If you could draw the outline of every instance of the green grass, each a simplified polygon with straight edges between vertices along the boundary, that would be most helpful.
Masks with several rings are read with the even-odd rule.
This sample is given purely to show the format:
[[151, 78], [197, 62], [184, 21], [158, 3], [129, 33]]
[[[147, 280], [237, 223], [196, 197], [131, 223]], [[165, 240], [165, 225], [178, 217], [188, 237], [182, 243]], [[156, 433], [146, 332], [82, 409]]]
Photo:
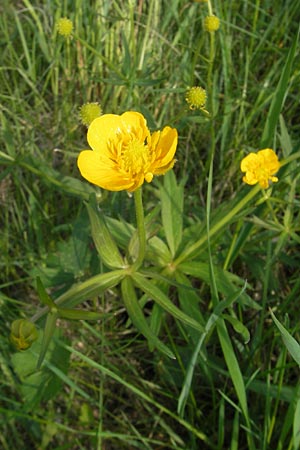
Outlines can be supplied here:
[[[71, 2], [32, 1], [12, 2], [5, 0], [0, 7], [1, 66], [0, 71], [0, 197], [1, 207], [0, 226], [0, 365], [2, 374], [0, 388], [0, 447], [4, 449], [166, 449], [295, 450], [299, 448], [299, 369], [270, 314], [270, 310], [299, 343], [299, 194], [298, 157], [300, 137], [298, 87], [300, 80], [298, 27], [300, 17], [298, 1], [212, 1], [213, 11], [221, 20], [220, 30], [215, 33], [213, 66], [209, 64], [210, 38], [202, 27], [208, 4], [178, 0]], [[148, 296], [164, 303], [152, 303], [137, 289], [149, 329], [149, 343], [137, 330], [143, 323], [128, 317], [118, 285], [103, 292], [92, 286], [90, 298], [79, 306], [86, 311], [95, 310], [102, 312], [101, 322], [70, 322], [61, 319], [42, 369], [36, 372], [41, 338], [27, 352], [17, 353], [8, 339], [12, 320], [34, 315], [39, 305], [35, 279], [38, 275], [53, 298], [69, 298], [68, 289], [77, 283], [87, 290], [86, 280], [105, 270], [92, 242], [88, 215], [84, 203], [95, 192], [112, 234], [123, 252], [129, 242], [135, 220], [133, 200], [125, 193], [104, 192], [82, 181], [75, 162], [80, 150], [87, 148], [85, 127], [79, 123], [79, 108], [84, 102], [100, 102], [104, 113], [120, 114], [128, 109], [143, 112], [152, 131], [168, 124], [178, 129], [179, 141], [174, 172], [178, 181], [165, 177], [146, 185], [143, 192], [147, 229], [151, 237], [146, 255], [148, 264], [157, 267], [155, 290], [147, 284]], [[240, 161], [248, 153], [268, 146], [275, 149], [280, 158], [290, 161], [282, 167], [268, 199], [241, 182]], [[199, 111], [190, 111], [185, 101], [186, 88], [197, 84], [209, 90], [208, 108], [213, 114], [211, 121]], [[68, 40], [58, 35], [54, 24], [64, 15], [74, 22], [74, 36]], [[178, 308], [172, 316], [162, 309], [169, 297]], [[183, 312], [198, 321], [201, 332], [183, 320]], [[167, 271], [169, 257], [179, 265], [174, 276]], [[169, 193], [175, 192], [180, 211], [174, 210]], [[163, 342], [162, 353], [155, 348], [154, 333]], [[164, 345], [176, 359], [165, 357]], [[75, 301], [84, 295], [74, 289]], [[165, 212], [162, 229], [160, 220], [161, 208]], [[184, 209], [182, 229], [178, 225]], [[207, 241], [207, 221], [211, 232]], [[37, 324], [44, 327], [43, 317]], [[130, 245], [134, 254], [134, 239]]]

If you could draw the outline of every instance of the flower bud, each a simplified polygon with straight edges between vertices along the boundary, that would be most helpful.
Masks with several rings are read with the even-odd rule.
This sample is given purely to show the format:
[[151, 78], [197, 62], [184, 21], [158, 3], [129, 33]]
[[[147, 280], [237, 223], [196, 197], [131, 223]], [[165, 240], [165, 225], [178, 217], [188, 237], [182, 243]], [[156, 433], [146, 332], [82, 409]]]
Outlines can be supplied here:
[[211, 16], [207, 16], [204, 21], [204, 26], [205, 30], [209, 32], [213, 32], [218, 30], [220, 26], [220, 21], [218, 17], [213, 15], [209, 15]]
[[64, 36], [64, 37], [68, 37], [72, 34], [73, 28], [73, 23], [70, 19], [66, 18], [60, 18], [57, 23], [57, 28], [58, 34]]
[[26, 319], [17, 319], [12, 323], [11, 327], [11, 331], [10, 338], [12, 342], [18, 350], [25, 350], [29, 348], [32, 344], [38, 337], [38, 333], [34, 323], [33, 323]]
[[206, 99], [207, 98], [205, 89], [202, 89], [204, 88], [197, 86], [193, 86], [195, 87], [192, 87], [187, 90], [185, 99], [189, 106], [191, 110], [197, 109], [201, 109], [205, 107]]
[[96, 102], [94, 103], [87, 103], [83, 105], [80, 109], [80, 117], [82, 124], [88, 127], [93, 121], [96, 118], [101, 116], [102, 112], [101, 106], [97, 103]]

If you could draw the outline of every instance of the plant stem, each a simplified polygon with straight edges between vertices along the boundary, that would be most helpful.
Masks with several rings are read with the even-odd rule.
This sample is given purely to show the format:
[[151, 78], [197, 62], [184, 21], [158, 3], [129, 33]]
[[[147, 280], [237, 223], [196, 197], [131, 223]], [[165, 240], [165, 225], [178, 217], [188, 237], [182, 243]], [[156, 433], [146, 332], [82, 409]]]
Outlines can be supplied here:
[[137, 270], [141, 265], [144, 259], [146, 246], [146, 236], [144, 216], [144, 212], [142, 200], [142, 187], [134, 191], [134, 196], [136, 213], [137, 231], [138, 231], [139, 245], [138, 256], [136, 260], [132, 266], [132, 270]]
[[[251, 189], [248, 193], [225, 217], [210, 228], [209, 232], [209, 236], [211, 237], [223, 228], [227, 224], [231, 221], [233, 217], [239, 213], [247, 204], [250, 200], [254, 198], [255, 196], [261, 189], [259, 185], [258, 185]], [[181, 254], [174, 263], [177, 265], [191, 257], [201, 246], [207, 242], [207, 233], [201, 237], [201, 238], [188, 248], [184, 251]]]

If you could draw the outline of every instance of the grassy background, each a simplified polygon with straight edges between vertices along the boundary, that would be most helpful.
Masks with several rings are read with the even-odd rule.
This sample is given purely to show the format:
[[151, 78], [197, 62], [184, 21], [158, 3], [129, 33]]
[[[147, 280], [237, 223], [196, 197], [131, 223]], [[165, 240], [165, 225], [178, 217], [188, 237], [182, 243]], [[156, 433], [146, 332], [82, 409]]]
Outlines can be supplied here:
[[[34, 374], [35, 352], [16, 354], [8, 339], [11, 320], [34, 313], [38, 303], [34, 287], [35, 276], [40, 274], [45, 285], [58, 295], [73, 284], [101, 270], [89, 236], [88, 220], [83, 203], [92, 188], [81, 182], [76, 163], [78, 152], [86, 147], [86, 129], [79, 124], [78, 110], [87, 101], [99, 101], [105, 113], [120, 113], [132, 109], [144, 113], [152, 130], [167, 124], [176, 127], [179, 133], [176, 172], [178, 180], [186, 176], [185, 199], [186, 224], [196, 223], [204, 217], [208, 174], [206, 164], [211, 136], [209, 122], [199, 111], [189, 111], [184, 99], [187, 86], [207, 84], [208, 35], [203, 31], [203, 20], [207, 13], [207, 4], [181, 0], [117, 1], [2, 1], [0, 8], [0, 33], [1, 56], [0, 78], [1, 116], [0, 179], [1, 225], [0, 362], [2, 373], [0, 391], [0, 448], [73, 449], [176, 449], [195, 450], [201, 448], [248, 449], [247, 435], [230, 377], [225, 366], [217, 337], [213, 335], [208, 341], [206, 359], [197, 364], [190, 397], [183, 418], [175, 412], [192, 344], [185, 339], [184, 330], [175, 334], [173, 324], [166, 319], [164, 333], [178, 357], [176, 364], [148, 350], [147, 342], [130, 326], [117, 290], [86, 304], [103, 310], [103, 320], [98, 324], [62, 322], [44, 373]], [[298, 305], [299, 293], [299, 194], [297, 165], [289, 165], [267, 206], [246, 220], [242, 218], [212, 244], [214, 262], [249, 281], [249, 295], [263, 308], [236, 311], [250, 331], [251, 339], [247, 346], [233, 328], [229, 329], [246, 387], [253, 440], [257, 449], [288, 449], [299, 448], [295, 431], [299, 430], [299, 372], [290, 358], [268, 313], [270, 306], [295, 336], [299, 337]], [[248, 152], [259, 148], [268, 112], [290, 49], [297, 33], [300, 16], [300, 1], [214, 1], [211, 6], [222, 22], [216, 37], [216, 53], [213, 75], [216, 146], [215, 168], [211, 209], [226, 208], [242, 191], [240, 160]], [[300, 80], [299, 50], [291, 68], [280, 122], [273, 134], [273, 146], [281, 156], [287, 156], [300, 141], [298, 88]], [[133, 220], [132, 202], [125, 194], [98, 192], [105, 210], [111, 216]], [[55, 23], [63, 15], [72, 19], [76, 36], [68, 40], [56, 34]], [[200, 287], [203, 314], [211, 310], [209, 287], [204, 283]], [[156, 203], [155, 190], [150, 184], [145, 190], [147, 211]], [[243, 229], [241, 245], [231, 245]]]

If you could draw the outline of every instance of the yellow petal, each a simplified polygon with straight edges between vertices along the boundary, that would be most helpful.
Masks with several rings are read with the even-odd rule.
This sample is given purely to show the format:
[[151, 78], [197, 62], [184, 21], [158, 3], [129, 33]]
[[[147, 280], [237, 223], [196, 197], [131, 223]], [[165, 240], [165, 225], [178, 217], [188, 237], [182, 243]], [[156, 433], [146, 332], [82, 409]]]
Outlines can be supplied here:
[[254, 174], [251, 172], [247, 172], [245, 176], [243, 177], [243, 181], [248, 184], [251, 185], [253, 185], [257, 183], [258, 181]]
[[256, 153], [249, 153], [241, 162], [240, 167], [242, 172], [246, 172], [250, 170], [255, 170], [259, 165], [259, 159]]
[[94, 151], [105, 155], [109, 158], [111, 156], [110, 147], [108, 146], [109, 142], [115, 139], [117, 134], [122, 132], [122, 121], [120, 116], [111, 114], [106, 114], [94, 120], [89, 127], [87, 135], [87, 139], [89, 144]]
[[168, 165], [157, 167], [154, 172], [154, 175], [161, 175], [165, 174], [168, 170], [172, 169], [176, 161], [176, 159], [174, 159], [167, 164]]
[[279, 170], [280, 166], [277, 155], [276, 154], [272, 149], [264, 149], [260, 151], [256, 154], [263, 158], [263, 163], [265, 167], [269, 170], [270, 174], [274, 174]]
[[143, 143], [146, 138], [146, 137], [150, 135], [149, 129], [147, 128], [147, 124], [146, 120], [143, 115], [137, 112], [133, 111], [129, 111], [124, 113], [120, 116], [122, 121], [123, 129], [125, 131], [129, 133], [134, 133], [138, 139], [139, 138]]
[[77, 164], [82, 176], [90, 182], [102, 188], [113, 191], [127, 190], [131, 188], [133, 184], [133, 181], [129, 179], [121, 173], [115, 163], [107, 158], [103, 157], [97, 152], [86, 150], [81, 152], [77, 160]]
[[[178, 134], [176, 129], [168, 127], [166, 127], [160, 132], [158, 142], [156, 143], [156, 147], [155, 151], [156, 155], [155, 168], [163, 167], [169, 164], [173, 159], [176, 151], [178, 138]], [[157, 140], [157, 134], [156, 136], [154, 132], [154, 139]]]

